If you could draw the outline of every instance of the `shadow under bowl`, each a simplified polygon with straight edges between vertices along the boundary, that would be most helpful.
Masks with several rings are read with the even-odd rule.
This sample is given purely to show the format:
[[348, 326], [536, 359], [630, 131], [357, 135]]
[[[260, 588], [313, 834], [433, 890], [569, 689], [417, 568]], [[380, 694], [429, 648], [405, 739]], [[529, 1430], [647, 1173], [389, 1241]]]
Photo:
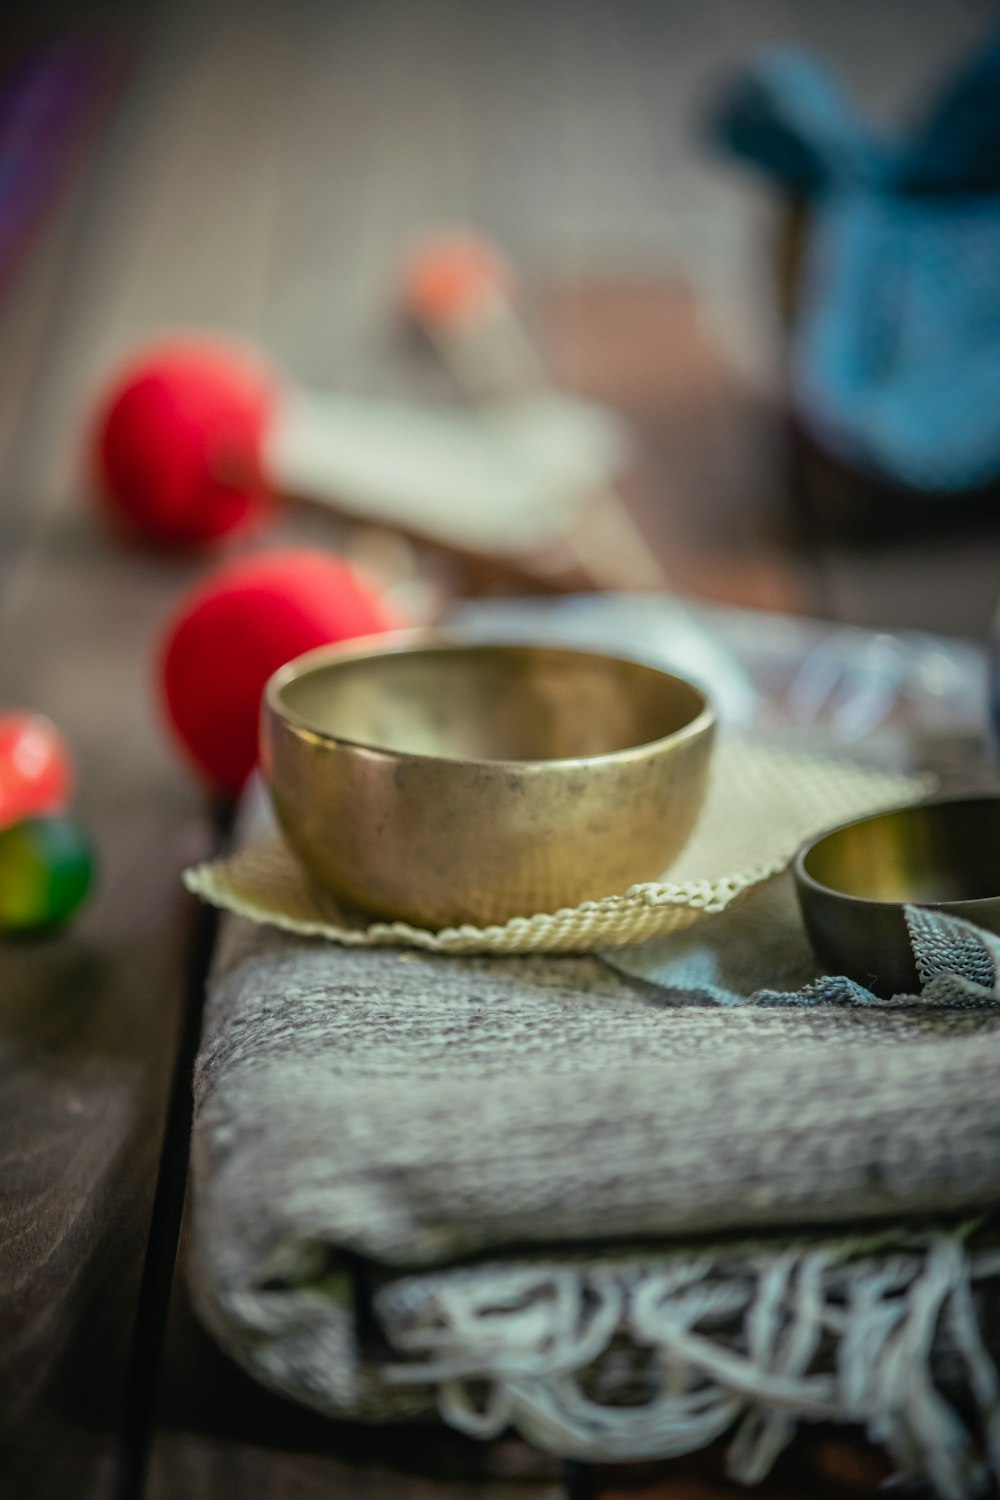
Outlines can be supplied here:
[[961, 917], [1000, 934], [1000, 794], [969, 797], [942, 798], [866, 817], [825, 833], [802, 847], [794, 860], [793, 873], [804, 922], [817, 957], [832, 972], [846, 974], [882, 996], [919, 991], [920, 985], [904, 915], [905, 905], [921, 906]]
[[680, 677], [637, 663], [584, 651], [525, 645], [460, 644], [445, 639], [386, 639], [319, 649], [284, 667], [269, 681], [262, 709], [261, 764], [282, 829], [318, 887], [362, 911], [430, 927], [501, 922], [622, 892], [637, 882], [656, 879], [680, 852], [696, 822], [704, 797], [716, 716], [703, 691]]

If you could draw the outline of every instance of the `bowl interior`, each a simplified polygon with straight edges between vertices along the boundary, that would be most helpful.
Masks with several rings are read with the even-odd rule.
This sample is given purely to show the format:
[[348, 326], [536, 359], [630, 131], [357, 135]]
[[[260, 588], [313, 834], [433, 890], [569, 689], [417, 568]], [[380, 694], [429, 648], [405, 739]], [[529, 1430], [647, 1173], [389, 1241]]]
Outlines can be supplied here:
[[803, 857], [802, 868], [814, 881], [839, 893], [880, 902], [930, 904], [1000, 897], [1000, 795], [929, 803], [885, 813], [860, 821], [824, 837]]
[[596, 654], [526, 646], [469, 645], [412, 648], [308, 665], [280, 686], [276, 703], [296, 721], [321, 734], [385, 750], [463, 760], [527, 761], [600, 756], [647, 744], [686, 728], [706, 710], [706, 699], [692, 684], [652, 668]]

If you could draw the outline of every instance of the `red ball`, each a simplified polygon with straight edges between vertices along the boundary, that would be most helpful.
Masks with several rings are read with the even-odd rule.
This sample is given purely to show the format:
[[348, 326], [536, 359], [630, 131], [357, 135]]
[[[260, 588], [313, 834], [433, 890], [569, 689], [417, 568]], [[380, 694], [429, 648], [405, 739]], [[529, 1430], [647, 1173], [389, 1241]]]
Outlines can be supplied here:
[[0, 828], [29, 817], [50, 814], [67, 806], [71, 792], [72, 776], [69, 750], [53, 723], [42, 715], [25, 712], [0, 713]]
[[241, 345], [210, 337], [187, 336], [156, 343], [137, 353], [118, 373], [100, 404], [93, 433], [94, 456], [102, 498], [112, 519], [126, 531], [152, 542], [173, 546], [203, 544], [237, 530], [246, 530], [262, 517], [270, 492], [262, 457], [264, 439], [280, 395], [281, 381], [262, 359]]
[[185, 599], [167, 630], [162, 655], [162, 685], [167, 712], [183, 746], [210, 784], [230, 794], [238, 793], [256, 762], [260, 697], [268, 677], [287, 661], [316, 646], [395, 628], [399, 624], [372, 585], [341, 559], [321, 552], [298, 550], [256, 556], [218, 568]]

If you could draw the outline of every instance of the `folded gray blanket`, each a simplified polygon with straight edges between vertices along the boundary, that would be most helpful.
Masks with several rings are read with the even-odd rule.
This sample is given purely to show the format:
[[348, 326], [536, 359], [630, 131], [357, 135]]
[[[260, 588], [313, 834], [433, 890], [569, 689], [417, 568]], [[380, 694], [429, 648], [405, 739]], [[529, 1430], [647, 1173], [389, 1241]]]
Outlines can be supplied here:
[[[859, 1422], [890, 1449], [903, 1473], [929, 1479], [943, 1496], [975, 1495], [1000, 1468], [1000, 1398], [983, 1297], [1000, 1273], [988, 1211], [1000, 1202], [1000, 946], [958, 922], [920, 932], [925, 995], [888, 1003], [836, 986], [774, 993], [730, 956], [707, 985], [652, 971], [637, 979], [592, 958], [460, 958], [325, 946], [227, 919], [210, 991], [197, 1070], [191, 1279], [197, 1306], [224, 1346], [263, 1382], [332, 1414], [384, 1418], [438, 1410], [449, 1422], [486, 1437], [512, 1423], [533, 1440], [567, 1456], [623, 1459], [685, 1452], [729, 1432], [731, 1469], [745, 1481], [761, 1477], [801, 1420]], [[780, 881], [754, 898], [790, 910]], [[740, 902], [729, 918], [754, 936]], [[732, 974], [754, 998], [737, 1004]]]

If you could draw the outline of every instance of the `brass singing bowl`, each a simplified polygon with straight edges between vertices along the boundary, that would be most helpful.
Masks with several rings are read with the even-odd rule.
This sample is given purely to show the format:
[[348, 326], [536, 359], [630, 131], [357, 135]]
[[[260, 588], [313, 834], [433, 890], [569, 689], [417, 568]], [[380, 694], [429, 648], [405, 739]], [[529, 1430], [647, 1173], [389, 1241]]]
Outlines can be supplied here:
[[861, 819], [835, 829], [806, 844], [796, 855], [793, 870], [804, 922], [817, 957], [833, 972], [846, 974], [881, 995], [917, 992], [920, 987], [904, 916], [904, 905], [921, 906], [963, 917], [994, 932], [1000, 932], [1000, 794], [937, 799]]
[[679, 677], [625, 660], [560, 647], [389, 641], [323, 648], [295, 660], [270, 678], [262, 708], [261, 764], [284, 834], [319, 887], [362, 911], [429, 927], [492, 923], [605, 897], [661, 875], [684, 846], [702, 807], [716, 714], [701, 690]]

